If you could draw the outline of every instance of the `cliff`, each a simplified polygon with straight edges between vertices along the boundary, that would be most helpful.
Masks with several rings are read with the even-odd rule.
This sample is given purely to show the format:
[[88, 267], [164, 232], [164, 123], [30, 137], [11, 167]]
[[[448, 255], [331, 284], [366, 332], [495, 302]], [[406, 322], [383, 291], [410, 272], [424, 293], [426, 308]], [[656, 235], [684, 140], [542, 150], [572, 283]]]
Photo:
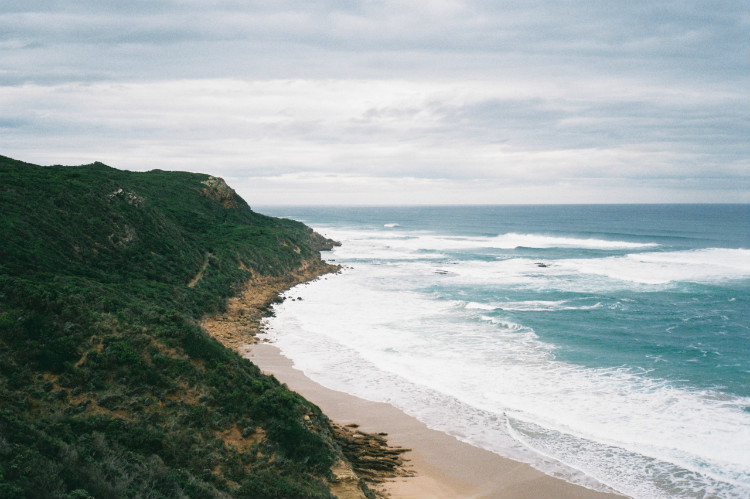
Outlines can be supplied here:
[[207, 330], [229, 347], [248, 340], [221, 336], [208, 322], [237, 319], [232, 299], [271, 282], [276, 286], [255, 309], [260, 315], [277, 289], [334, 270], [322, 261], [318, 252], [335, 244], [300, 223], [257, 214], [222, 180], [208, 175], [154, 170], [146, 173], [120, 171], [99, 163], [74, 167], [31, 165], [0, 156], [0, 447], [0, 497], [255, 497], [331, 497], [330, 486], [346, 459], [338, 432], [319, 409], [207, 334]]

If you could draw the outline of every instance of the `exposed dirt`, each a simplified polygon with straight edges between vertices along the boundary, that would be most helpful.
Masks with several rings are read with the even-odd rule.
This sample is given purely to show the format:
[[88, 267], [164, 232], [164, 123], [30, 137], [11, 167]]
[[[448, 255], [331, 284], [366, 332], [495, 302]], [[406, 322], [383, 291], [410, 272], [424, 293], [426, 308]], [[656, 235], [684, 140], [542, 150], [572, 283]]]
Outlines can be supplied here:
[[205, 271], [208, 266], [210, 259], [214, 256], [210, 252], [205, 255], [204, 263], [201, 268], [194, 278], [192, 279], [188, 285], [189, 289], [190, 288], [194, 287], [202, 278]]
[[325, 274], [337, 271], [339, 267], [319, 262], [307, 262], [293, 273], [283, 276], [255, 276], [245, 284], [244, 290], [239, 295], [228, 300], [225, 312], [220, 314], [204, 318], [200, 324], [208, 334], [226, 346], [244, 354], [243, 347], [258, 342], [256, 336], [260, 331], [261, 319], [269, 313], [272, 304], [279, 301], [280, 294], [298, 284], [312, 280]]
[[265, 439], [265, 433], [262, 428], [257, 427], [250, 429], [241, 429], [235, 424], [229, 429], [219, 434], [220, 438], [224, 441], [226, 445], [231, 446], [239, 452], [248, 452], [254, 445], [256, 446]]

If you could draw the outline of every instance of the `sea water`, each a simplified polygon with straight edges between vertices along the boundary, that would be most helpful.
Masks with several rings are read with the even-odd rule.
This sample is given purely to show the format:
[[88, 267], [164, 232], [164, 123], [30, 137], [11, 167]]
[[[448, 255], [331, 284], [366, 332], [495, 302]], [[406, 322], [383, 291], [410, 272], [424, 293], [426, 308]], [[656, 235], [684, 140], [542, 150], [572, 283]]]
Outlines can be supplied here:
[[267, 208], [262, 212], [301, 220], [342, 245], [323, 255], [343, 271], [291, 290], [268, 322], [268, 337], [311, 378], [326, 386], [371, 400], [391, 403], [433, 427], [472, 444], [530, 464], [547, 473], [600, 490], [616, 491], [637, 498], [750, 498], [750, 205], [608, 205], [604, 206], [514, 206], [371, 208]]

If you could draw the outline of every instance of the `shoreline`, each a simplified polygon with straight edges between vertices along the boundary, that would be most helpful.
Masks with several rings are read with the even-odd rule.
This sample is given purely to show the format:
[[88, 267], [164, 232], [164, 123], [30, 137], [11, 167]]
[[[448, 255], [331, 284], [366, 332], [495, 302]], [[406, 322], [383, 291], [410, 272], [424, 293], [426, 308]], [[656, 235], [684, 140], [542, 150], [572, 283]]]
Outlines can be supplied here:
[[269, 343], [254, 343], [243, 347], [240, 353], [258, 366], [265, 374], [270, 374], [317, 406], [332, 420], [341, 425], [356, 424], [362, 432], [387, 433], [388, 445], [410, 449], [403, 455], [408, 469], [414, 476], [391, 479], [375, 488], [382, 494], [393, 499], [463, 498], [490, 499], [509, 498], [522, 499], [566, 498], [570, 499], [621, 498], [625, 496], [600, 492], [547, 475], [528, 464], [512, 460], [460, 441], [446, 433], [428, 428], [425, 424], [390, 404], [369, 401], [346, 393], [329, 389], [313, 381], [293, 366], [293, 361], [284, 356], [277, 347]]
[[[621, 495], [600, 492], [547, 475], [528, 464], [516, 461], [461, 441], [446, 433], [428, 428], [425, 424], [390, 404], [370, 401], [342, 392], [326, 388], [309, 378], [272, 344], [258, 341], [257, 335], [261, 330], [261, 321], [273, 303], [280, 300], [282, 293], [296, 286], [338, 271], [340, 267], [321, 262], [305, 262], [300, 269], [285, 276], [271, 277], [254, 276], [238, 295], [228, 300], [226, 312], [202, 318], [201, 325], [208, 334], [255, 364], [265, 373], [271, 375], [315, 405], [335, 424], [343, 427], [353, 425], [360, 431], [372, 434], [386, 434], [387, 446], [409, 450], [403, 454], [405, 476], [386, 478], [384, 482], [367, 485], [380, 496], [392, 499], [499, 499], [503, 498], [524, 499], [624, 499]], [[349, 499], [350, 494], [341, 490], [339, 499]], [[357, 488], [352, 497], [362, 497]]]
[[226, 347], [242, 354], [246, 346], [258, 343], [257, 334], [261, 332], [261, 320], [267, 315], [270, 308], [275, 302], [282, 300], [281, 294], [296, 286], [339, 271], [341, 267], [321, 261], [306, 261], [300, 268], [283, 276], [255, 276], [244, 284], [243, 289], [235, 296], [228, 299], [226, 303], [226, 310], [222, 313], [206, 316], [200, 321], [200, 325], [207, 334], [221, 343]]

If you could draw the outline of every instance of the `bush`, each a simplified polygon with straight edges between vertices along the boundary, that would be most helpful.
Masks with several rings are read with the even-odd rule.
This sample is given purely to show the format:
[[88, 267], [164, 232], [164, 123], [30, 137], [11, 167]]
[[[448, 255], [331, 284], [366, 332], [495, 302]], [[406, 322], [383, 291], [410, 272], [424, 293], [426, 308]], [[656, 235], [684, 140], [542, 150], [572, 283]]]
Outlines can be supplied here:
[[333, 498], [325, 485], [319, 481], [309, 480], [301, 482], [290, 477], [270, 470], [262, 470], [243, 481], [235, 496], [242, 499], [276, 499], [280, 498], [315, 499], [329, 499]]
[[[223, 309], [226, 299], [253, 275], [283, 275], [318, 257], [322, 239], [301, 223], [266, 217], [252, 211], [242, 199], [213, 180], [207, 192], [208, 175], [157, 171], [145, 173], [117, 171], [99, 163], [77, 167], [40, 167], [0, 157], [0, 373], [0, 498], [49, 496], [70, 499], [92, 497], [225, 497], [237, 492], [246, 497], [328, 497], [328, 490], [318, 477], [325, 476], [335, 453], [333, 444], [301, 422], [311, 405], [205, 334], [196, 324], [200, 317]], [[243, 453], [224, 446], [221, 432], [234, 427], [263, 428], [268, 438]], [[206, 262], [207, 266], [197, 286], [187, 286]], [[227, 207], [215, 199], [217, 192], [230, 202]]]

